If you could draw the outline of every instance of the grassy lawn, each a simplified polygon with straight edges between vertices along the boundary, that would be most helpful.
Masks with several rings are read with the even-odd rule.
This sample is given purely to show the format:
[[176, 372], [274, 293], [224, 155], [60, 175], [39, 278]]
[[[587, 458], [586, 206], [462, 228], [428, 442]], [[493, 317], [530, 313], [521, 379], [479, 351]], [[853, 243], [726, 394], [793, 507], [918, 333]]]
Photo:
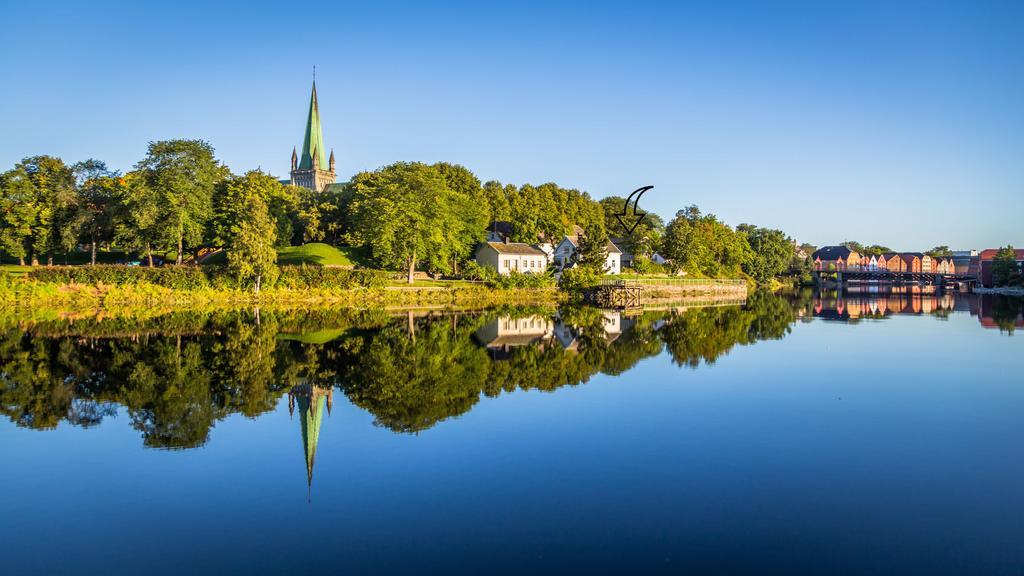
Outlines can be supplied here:
[[356, 265], [363, 259], [356, 255], [357, 250], [350, 247], [337, 248], [323, 243], [311, 243], [306, 245], [283, 248], [278, 250], [278, 264], [283, 265], [297, 265], [301, 264], [331, 266], [345, 266], [350, 267]]
[[[335, 247], [321, 243], [311, 243], [305, 245], [282, 248], [278, 250], [278, 265], [312, 265], [352, 267], [357, 265], [365, 267], [368, 259], [361, 249], [350, 247]], [[222, 251], [213, 254], [204, 260], [203, 264], [217, 265], [226, 263], [226, 252]]]

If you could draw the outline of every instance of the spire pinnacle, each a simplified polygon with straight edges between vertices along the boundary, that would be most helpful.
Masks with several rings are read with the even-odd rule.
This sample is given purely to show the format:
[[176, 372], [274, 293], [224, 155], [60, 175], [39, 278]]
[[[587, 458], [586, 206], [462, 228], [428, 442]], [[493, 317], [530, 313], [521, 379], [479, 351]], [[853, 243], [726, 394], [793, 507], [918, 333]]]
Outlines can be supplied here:
[[[309, 170], [314, 168], [314, 163], [321, 167], [327, 166], [328, 162], [325, 152], [319, 113], [315, 79], [314, 80], [311, 93], [310, 104], [303, 143], [302, 153], [300, 157], [299, 170]], [[317, 157], [316, 164], [313, 158], [314, 153]]]

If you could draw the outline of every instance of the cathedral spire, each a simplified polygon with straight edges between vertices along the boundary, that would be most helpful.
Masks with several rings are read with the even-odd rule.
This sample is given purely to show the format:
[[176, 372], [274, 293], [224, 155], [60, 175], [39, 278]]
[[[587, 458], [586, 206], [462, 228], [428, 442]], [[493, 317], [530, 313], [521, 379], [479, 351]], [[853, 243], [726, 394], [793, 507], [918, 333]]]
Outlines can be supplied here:
[[319, 113], [315, 80], [312, 87], [309, 111], [304, 135], [302, 153], [300, 158], [299, 169], [304, 170], [314, 169], [313, 153], [317, 155], [316, 163], [321, 167], [326, 167], [328, 163], [325, 151]]

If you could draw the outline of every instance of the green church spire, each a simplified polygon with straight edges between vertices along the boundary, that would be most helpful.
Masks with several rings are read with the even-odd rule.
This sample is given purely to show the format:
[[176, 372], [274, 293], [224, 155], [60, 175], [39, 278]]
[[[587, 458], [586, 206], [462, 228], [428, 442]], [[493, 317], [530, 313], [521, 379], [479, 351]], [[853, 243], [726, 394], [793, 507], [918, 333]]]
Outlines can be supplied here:
[[329, 166], [326, 149], [323, 144], [323, 138], [318, 106], [316, 87], [314, 78], [308, 116], [306, 125], [302, 151], [298, 168], [302, 170], [311, 170], [314, 166], [314, 155], [316, 156], [317, 168], [321, 170], [328, 170]]

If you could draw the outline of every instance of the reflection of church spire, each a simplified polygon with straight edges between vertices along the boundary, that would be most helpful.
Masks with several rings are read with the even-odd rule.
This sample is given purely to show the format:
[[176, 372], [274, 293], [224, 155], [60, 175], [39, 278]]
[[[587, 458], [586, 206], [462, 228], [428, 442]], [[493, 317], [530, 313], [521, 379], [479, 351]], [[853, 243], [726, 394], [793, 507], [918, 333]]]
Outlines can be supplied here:
[[295, 404], [298, 404], [304, 454], [306, 463], [307, 477], [307, 489], [311, 492], [311, 486], [319, 433], [325, 406], [329, 415], [333, 402], [333, 389], [314, 386], [307, 383], [294, 386], [289, 393], [289, 412], [293, 413]]

